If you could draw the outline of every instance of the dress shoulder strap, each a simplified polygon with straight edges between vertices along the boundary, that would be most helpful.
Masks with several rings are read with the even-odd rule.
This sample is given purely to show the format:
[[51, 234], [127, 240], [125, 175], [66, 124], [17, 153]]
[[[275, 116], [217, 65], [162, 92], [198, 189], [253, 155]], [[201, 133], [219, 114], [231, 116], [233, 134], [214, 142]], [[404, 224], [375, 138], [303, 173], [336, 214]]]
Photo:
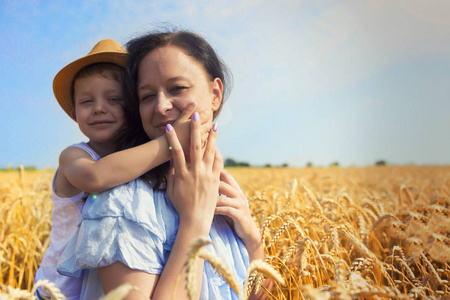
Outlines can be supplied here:
[[79, 143], [71, 145], [71, 147], [76, 147], [80, 148], [84, 150], [96, 161], [97, 161], [101, 158], [100, 157], [87, 143], [83, 142], [82, 142], [80, 143]]

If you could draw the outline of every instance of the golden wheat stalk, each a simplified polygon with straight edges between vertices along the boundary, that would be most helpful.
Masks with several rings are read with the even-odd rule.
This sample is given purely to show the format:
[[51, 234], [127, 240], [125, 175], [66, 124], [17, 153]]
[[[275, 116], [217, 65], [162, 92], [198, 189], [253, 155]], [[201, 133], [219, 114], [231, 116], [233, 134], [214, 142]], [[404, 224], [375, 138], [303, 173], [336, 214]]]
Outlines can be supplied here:
[[198, 256], [200, 250], [208, 244], [210, 244], [213, 242], [208, 237], [204, 236], [200, 236], [195, 239], [191, 245], [191, 249], [188, 253], [188, 256], [185, 264], [186, 270], [186, 288], [189, 299], [193, 299], [194, 296], [197, 292], [197, 279], [196, 281], [197, 271], [196, 264]]
[[35, 299], [36, 297], [30, 292], [25, 290], [15, 289], [10, 286], [7, 286], [6, 289], [6, 293], [5, 293], [0, 290], [0, 298], [1, 300], [18, 299]]
[[251, 289], [249, 286], [249, 278], [251, 278], [251, 274], [254, 272], [258, 272], [271, 279], [280, 285], [285, 285], [285, 281], [283, 277], [274, 269], [274, 267], [262, 260], [257, 259], [259, 260], [254, 260], [251, 262], [249, 267], [247, 271], [247, 274], [244, 286], [246, 291]]
[[312, 204], [314, 209], [318, 211], [320, 215], [323, 215], [323, 210], [320, 204], [317, 199], [311, 191], [312, 190], [308, 189], [304, 184], [302, 186], [305, 191], [306, 191], [306, 195], [307, 195]]
[[55, 284], [51, 282], [48, 280], [41, 280], [37, 281], [33, 288], [31, 292], [34, 295], [38, 287], [42, 286], [43, 287], [45, 291], [49, 293], [52, 300], [65, 300], [66, 298], [61, 292], [55, 285]]
[[230, 286], [235, 292], [239, 297], [242, 293], [242, 290], [240, 285], [234, 277], [228, 266], [218, 257], [214, 255], [205, 249], [200, 249], [199, 253], [198, 251], [198, 256], [206, 261], [211, 264], [211, 265], [222, 277]]

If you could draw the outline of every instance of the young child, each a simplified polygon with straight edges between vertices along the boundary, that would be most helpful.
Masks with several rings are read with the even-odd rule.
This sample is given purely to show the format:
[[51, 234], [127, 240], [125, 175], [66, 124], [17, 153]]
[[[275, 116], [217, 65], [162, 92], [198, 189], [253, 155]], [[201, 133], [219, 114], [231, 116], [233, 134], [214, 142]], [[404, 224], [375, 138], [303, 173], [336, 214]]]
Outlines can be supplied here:
[[[117, 152], [119, 148], [118, 137], [125, 124], [122, 81], [128, 54], [115, 40], [106, 39], [97, 43], [87, 55], [68, 64], [54, 77], [53, 88], [56, 99], [65, 112], [78, 124], [79, 129], [90, 141], [72, 145], [62, 151], [59, 158], [59, 165], [52, 183], [52, 197], [54, 204], [52, 215], [51, 243], [46, 251], [35, 277], [35, 281], [47, 279], [58, 287], [68, 299], [79, 299], [81, 288], [82, 278], [72, 278], [60, 275], [56, 270], [57, 263], [68, 242], [76, 230], [82, 208], [88, 193], [97, 193], [134, 179], [153, 168], [169, 160], [171, 155], [166, 138], [155, 139], [140, 146]], [[173, 124], [180, 130], [189, 132], [189, 118], [196, 107], [191, 104]], [[40, 287], [35, 295], [40, 299], [50, 299], [49, 294]], [[185, 146], [190, 141], [185, 140]]]

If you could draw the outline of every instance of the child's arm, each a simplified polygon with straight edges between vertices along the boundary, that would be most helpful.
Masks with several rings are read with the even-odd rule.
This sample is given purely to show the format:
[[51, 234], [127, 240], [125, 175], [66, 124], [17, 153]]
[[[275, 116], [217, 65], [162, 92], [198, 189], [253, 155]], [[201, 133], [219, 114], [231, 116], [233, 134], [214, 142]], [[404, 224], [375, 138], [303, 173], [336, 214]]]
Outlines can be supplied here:
[[[61, 192], [69, 196], [84, 191], [91, 193], [98, 193], [113, 187], [130, 181], [140, 176], [149, 170], [169, 160], [170, 156], [170, 151], [164, 136], [156, 139], [139, 146], [113, 153], [104, 157], [98, 161], [93, 160], [83, 149], [75, 147], [69, 147], [62, 152], [59, 159], [59, 164], [58, 177], [64, 177], [67, 182], [65, 191], [73, 190], [78, 192]], [[61, 190], [57, 180], [56, 185], [56, 191]]]
[[[91, 193], [98, 193], [137, 178], [146, 172], [156, 167], [169, 160], [171, 155], [166, 137], [164, 135], [158, 138], [139, 146], [113, 153], [104, 157], [98, 161], [94, 161], [84, 150], [73, 147], [70, 147], [61, 153], [60, 158], [59, 172], [67, 179], [67, 183], [80, 191], [85, 191]], [[183, 145], [189, 145], [189, 129], [190, 131], [189, 119], [195, 109], [195, 106], [188, 106], [173, 126], [187, 138], [182, 141]]]

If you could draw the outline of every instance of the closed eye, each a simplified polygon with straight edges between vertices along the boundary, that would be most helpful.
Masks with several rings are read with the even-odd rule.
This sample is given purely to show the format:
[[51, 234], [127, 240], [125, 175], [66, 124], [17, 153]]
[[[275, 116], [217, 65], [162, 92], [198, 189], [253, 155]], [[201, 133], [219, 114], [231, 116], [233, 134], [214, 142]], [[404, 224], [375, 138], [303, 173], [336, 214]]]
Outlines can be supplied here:
[[83, 99], [85, 100], [81, 100], [80, 103], [81, 104], [83, 104], [93, 102], [93, 100], [91, 99]]
[[188, 89], [188, 87], [184, 86], [177, 86], [173, 87], [170, 91], [172, 93], [180, 93], [184, 90]]
[[156, 98], [156, 94], [148, 94], [144, 95], [141, 99], [141, 101], [150, 101], [155, 99]]

